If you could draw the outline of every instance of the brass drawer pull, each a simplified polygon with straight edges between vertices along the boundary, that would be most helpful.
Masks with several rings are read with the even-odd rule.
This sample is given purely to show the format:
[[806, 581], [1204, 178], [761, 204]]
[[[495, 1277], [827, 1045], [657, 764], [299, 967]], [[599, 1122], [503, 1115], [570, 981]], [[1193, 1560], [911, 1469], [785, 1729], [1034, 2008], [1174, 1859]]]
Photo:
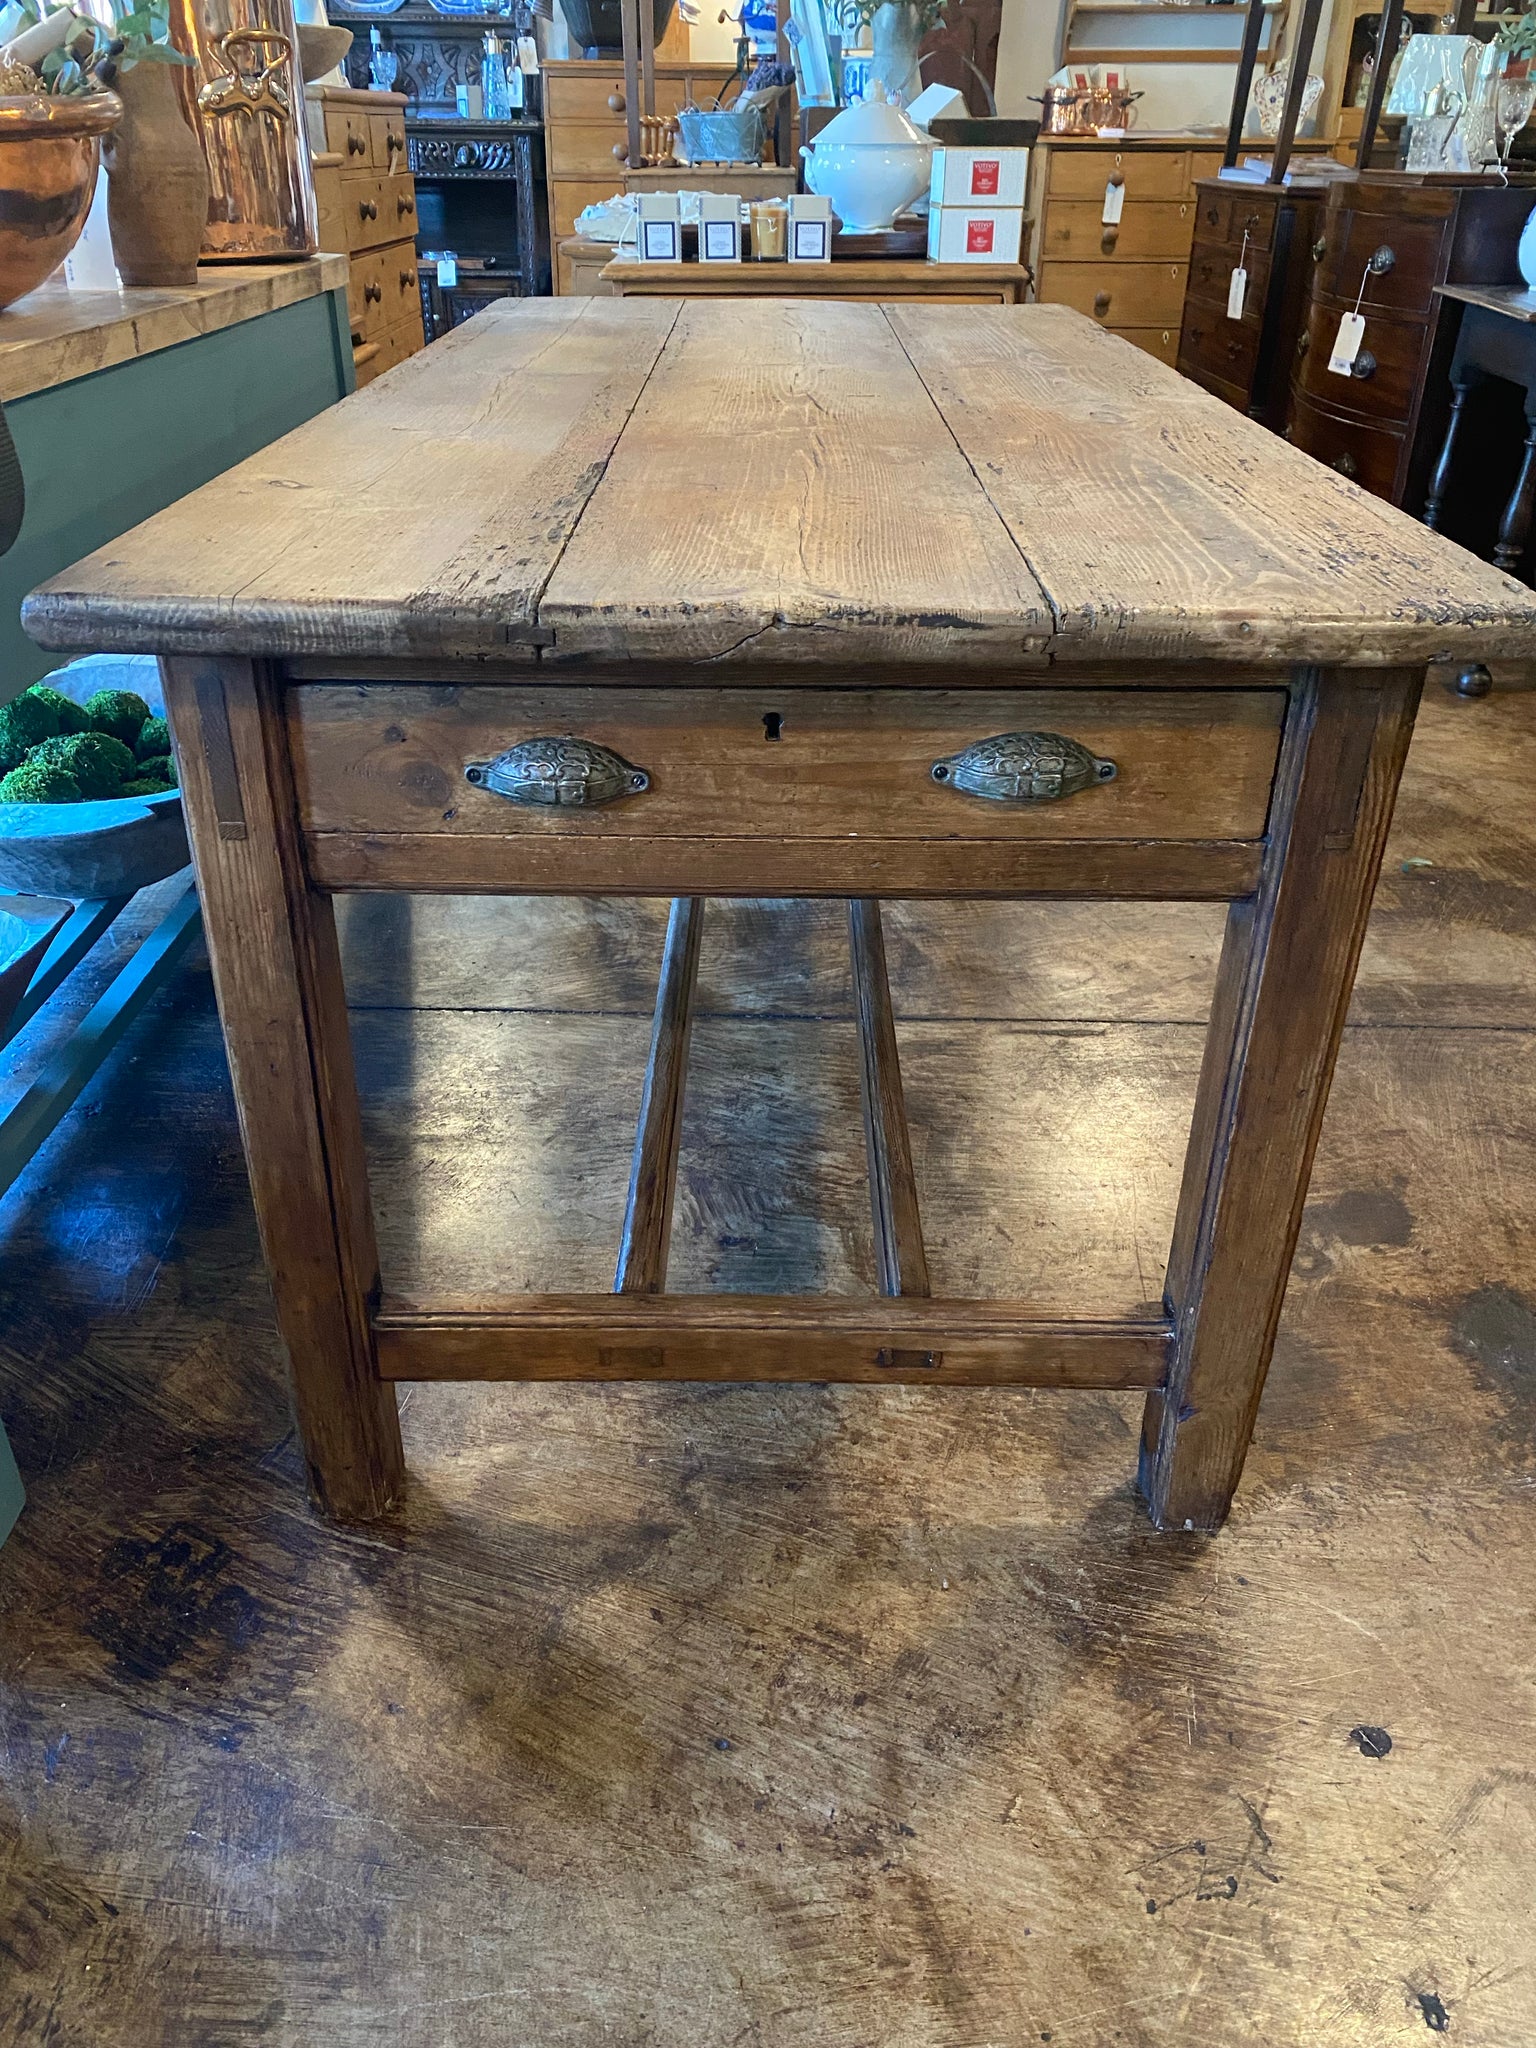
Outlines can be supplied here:
[[648, 789], [651, 777], [603, 745], [568, 736], [527, 739], [486, 762], [469, 762], [464, 770], [468, 782], [515, 803], [589, 809]]
[[1381, 245], [1373, 253], [1369, 260], [1368, 269], [1373, 275], [1383, 275], [1389, 273], [1395, 266], [1396, 259], [1394, 250], [1388, 245]]
[[1377, 360], [1370, 351], [1362, 349], [1357, 355], [1352, 365], [1352, 376], [1360, 381], [1373, 377], [1378, 366]]
[[1007, 803], [1053, 802], [1117, 777], [1116, 763], [1093, 755], [1078, 742], [1058, 734], [1046, 732], [1014, 732], [977, 741], [956, 754], [933, 762], [931, 773], [933, 780], [975, 797]]
[[1359, 473], [1359, 462], [1353, 455], [1346, 451], [1332, 459], [1330, 467], [1348, 479], [1354, 479]]
[[1320, 236], [1311, 244], [1311, 255], [1314, 263], [1320, 263], [1325, 255], [1327, 248], [1326, 240]]

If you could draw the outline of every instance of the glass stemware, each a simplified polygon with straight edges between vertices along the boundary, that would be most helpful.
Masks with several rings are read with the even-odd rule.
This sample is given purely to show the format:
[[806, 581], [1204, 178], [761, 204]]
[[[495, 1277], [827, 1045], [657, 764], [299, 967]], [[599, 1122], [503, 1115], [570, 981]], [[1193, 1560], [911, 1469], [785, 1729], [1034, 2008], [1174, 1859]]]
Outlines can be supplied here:
[[1508, 184], [1508, 163], [1514, 141], [1527, 123], [1536, 104], [1536, 79], [1526, 78], [1518, 79], [1500, 78], [1494, 97], [1494, 119], [1499, 152], [1499, 171], [1504, 184]]

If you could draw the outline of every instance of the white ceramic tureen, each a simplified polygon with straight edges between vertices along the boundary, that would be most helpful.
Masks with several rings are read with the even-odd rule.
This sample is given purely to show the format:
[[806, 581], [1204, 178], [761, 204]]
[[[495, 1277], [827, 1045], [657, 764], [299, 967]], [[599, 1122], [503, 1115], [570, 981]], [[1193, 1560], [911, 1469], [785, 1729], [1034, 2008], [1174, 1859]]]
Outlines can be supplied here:
[[928, 186], [933, 143], [895, 106], [888, 102], [878, 81], [871, 85], [871, 97], [845, 107], [801, 153], [806, 160], [805, 182], [810, 191], [829, 200], [845, 231], [859, 233], [891, 228], [896, 214], [918, 197]]

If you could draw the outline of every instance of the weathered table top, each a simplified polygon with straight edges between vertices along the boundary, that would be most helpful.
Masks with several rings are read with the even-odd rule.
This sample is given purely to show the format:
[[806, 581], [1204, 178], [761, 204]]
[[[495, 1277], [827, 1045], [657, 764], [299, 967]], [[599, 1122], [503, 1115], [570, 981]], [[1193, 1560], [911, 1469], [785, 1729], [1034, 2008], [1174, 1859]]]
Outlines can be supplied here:
[[587, 299], [505, 302], [43, 587], [23, 613], [32, 635], [51, 648], [292, 656], [466, 658], [539, 650], [543, 658], [1038, 666], [1042, 659], [1392, 662], [1536, 655], [1536, 594], [1362, 491], [1067, 308]]

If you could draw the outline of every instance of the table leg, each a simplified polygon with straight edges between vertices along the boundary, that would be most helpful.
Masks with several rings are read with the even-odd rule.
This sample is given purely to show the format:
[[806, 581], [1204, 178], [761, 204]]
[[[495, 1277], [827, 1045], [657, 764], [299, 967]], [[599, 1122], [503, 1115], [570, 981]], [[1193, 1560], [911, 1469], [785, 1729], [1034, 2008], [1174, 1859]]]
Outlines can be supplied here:
[[1515, 572], [1524, 554], [1531, 530], [1533, 507], [1536, 503], [1536, 394], [1527, 393], [1527, 434], [1518, 478], [1501, 520], [1493, 556], [1494, 565], [1510, 573]]
[[1225, 1518], [1245, 1457], [1277, 1327], [1316, 1141], [1421, 682], [1419, 670], [1370, 673], [1313, 670], [1292, 691], [1259, 890], [1230, 909], [1170, 1257], [1166, 1297], [1176, 1339], [1167, 1389], [1149, 1395], [1144, 1423], [1141, 1482], [1153, 1520], [1162, 1528], [1216, 1529]]
[[365, 1520], [382, 1513], [402, 1489], [403, 1459], [393, 1388], [378, 1379], [369, 1312], [378, 1290], [378, 1268], [332, 903], [307, 885], [297, 838], [295, 802], [282, 742], [280, 695], [265, 665], [242, 659], [177, 657], [162, 664], [212, 964], [257, 1216], [275, 1297], [278, 1325], [289, 1353], [300, 1432], [313, 1488], [323, 1508], [341, 1520]]
[[1451, 404], [1444, 437], [1427, 489], [1422, 517], [1423, 523], [1432, 529], [1438, 528], [1451, 473], [1456, 443], [1461, 429], [1466, 402], [1479, 377], [1479, 373], [1471, 369], [1453, 371]]

